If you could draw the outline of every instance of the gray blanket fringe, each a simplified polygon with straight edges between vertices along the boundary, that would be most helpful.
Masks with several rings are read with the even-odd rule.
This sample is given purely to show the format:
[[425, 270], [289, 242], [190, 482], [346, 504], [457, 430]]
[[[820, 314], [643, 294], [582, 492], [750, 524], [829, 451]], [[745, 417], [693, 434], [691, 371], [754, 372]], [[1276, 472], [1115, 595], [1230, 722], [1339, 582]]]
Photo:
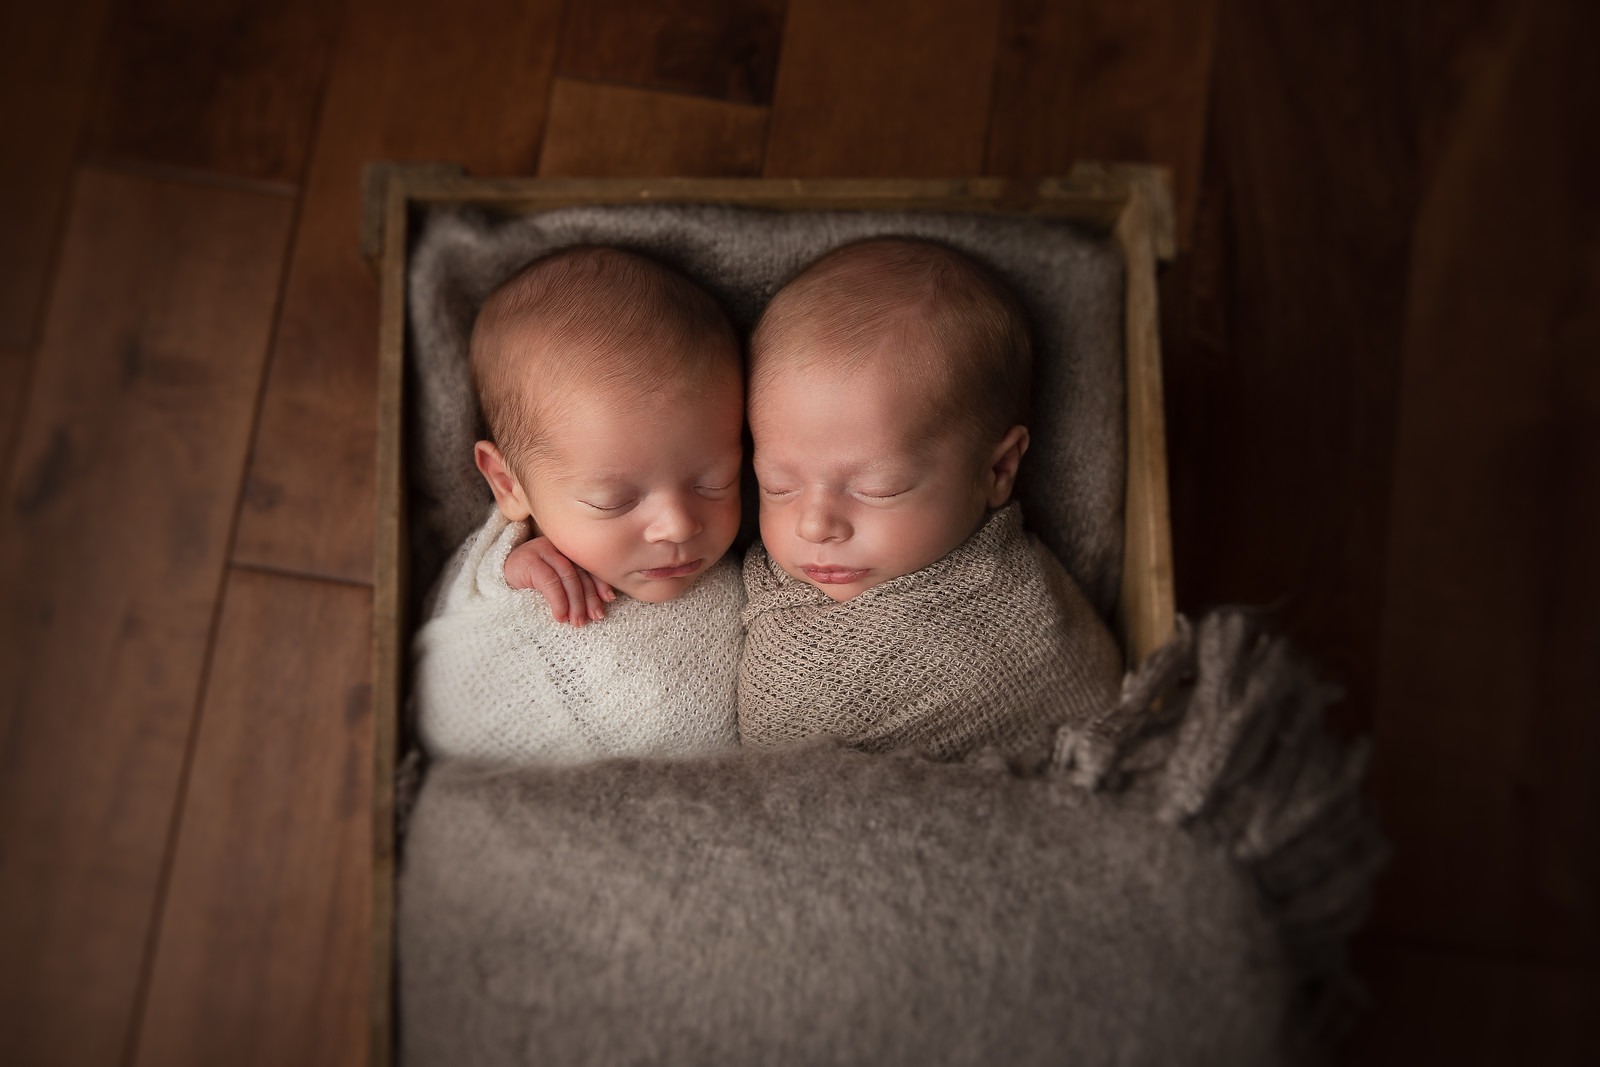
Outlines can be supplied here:
[[1229, 608], [1210, 613], [1195, 623], [1179, 616], [1175, 636], [1127, 676], [1119, 703], [1091, 722], [1059, 729], [1050, 769], [1085, 790], [1123, 793], [1163, 821], [1216, 840], [1252, 873], [1300, 975], [1305, 1028], [1321, 1037], [1342, 1026], [1349, 1005], [1361, 999], [1348, 973], [1344, 946], [1369, 909], [1374, 880], [1389, 852], [1361, 796], [1369, 754], [1364, 740], [1346, 746], [1322, 733], [1323, 711], [1341, 695], [1338, 689], [1318, 679], [1283, 638], [1262, 634], [1249, 613]]

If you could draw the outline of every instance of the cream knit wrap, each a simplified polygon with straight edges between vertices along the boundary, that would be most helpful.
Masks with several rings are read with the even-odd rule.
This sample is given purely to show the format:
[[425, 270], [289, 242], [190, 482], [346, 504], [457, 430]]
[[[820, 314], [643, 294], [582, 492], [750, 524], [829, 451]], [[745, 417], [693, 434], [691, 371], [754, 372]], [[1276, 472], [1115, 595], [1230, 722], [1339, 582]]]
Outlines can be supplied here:
[[645, 604], [620, 595], [608, 608], [606, 618], [580, 629], [554, 621], [542, 594], [508, 587], [502, 572], [509, 552], [529, 537], [526, 523], [509, 523], [494, 509], [482, 527], [462, 544], [443, 572], [427, 621], [415, 636], [413, 696], [420, 742], [430, 756], [488, 763], [574, 763], [606, 757], [679, 755], [734, 744], [736, 675], [740, 646], [739, 611], [742, 601], [738, 567], [724, 558], [681, 596], [664, 604]]
[[963, 545], [922, 570], [886, 582], [840, 604], [781, 570], [759, 544], [751, 549], [744, 562], [746, 642], [738, 683], [739, 731], [744, 745], [767, 746], [817, 734], [832, 734], [867, 752], [912, 748], [937, 758], [955, 758], [989, 745], [1010, 756], [1048, 747], [1056, 726], [1086, 721], [1117, 702], [1122, 663], [1109, 632], [1060, 563], [1024, 528], [1019, 504], [996, 511]]

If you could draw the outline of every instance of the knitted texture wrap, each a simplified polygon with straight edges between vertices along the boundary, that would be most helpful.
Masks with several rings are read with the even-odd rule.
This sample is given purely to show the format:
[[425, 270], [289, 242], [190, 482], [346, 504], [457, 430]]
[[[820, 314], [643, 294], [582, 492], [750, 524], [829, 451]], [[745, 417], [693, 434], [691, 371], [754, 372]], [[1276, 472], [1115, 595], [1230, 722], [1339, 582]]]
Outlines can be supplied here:
[[1085, 720], [1116, 701], [1121, 677], [1120, 658], [1110, 634], [1064, 568], [1023, 526], [1020, 506], [1013, 503], [995, 513], [967, 542], [923, 570], [889, 580], [839, 604], [814, 587], [788, 576], [758, 544], [745, 556], [746, 642], [738, 680], [739, 731], [744, 745], [769, 746], [822, 733], [868, 752], [908, 748], [945, 760], [991, 745], [1009, 756], [1048, 746], [1055, 727]]
[[725, 558], [681, 596], [664, 604], [645, 604], [620, 595], [609, 607], [606, 618], [580, 629], [555, 621], [540, 593], [507, 587], [502, 571], [509, 552], [529, 537], [526, 523], [509, 523], [494, 509], [484, 524], [459, 547], [435, 589], [430, 617], [414, 639], [414, 695], [420, 741], [430, 756], [488, 763], [572, 763], [611, 756], [679, 755], [734, 744], [736, 672], [740, 645], [738, 614], [742, 599], [737, 566]]

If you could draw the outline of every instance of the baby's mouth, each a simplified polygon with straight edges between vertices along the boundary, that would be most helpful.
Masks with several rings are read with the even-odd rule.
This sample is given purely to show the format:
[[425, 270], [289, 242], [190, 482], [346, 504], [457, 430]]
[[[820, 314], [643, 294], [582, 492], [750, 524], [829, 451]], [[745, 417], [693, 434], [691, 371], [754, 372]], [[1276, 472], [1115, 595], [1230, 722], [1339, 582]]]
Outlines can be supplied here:
[[694, 573], [702, 567], [704, 559], [698, 559], [685, 563], [661, 568], [643, 569], [639, 573], [647, 579], [657, 580], [683, 577]]
[[801, 571], [813, 582], [823, 585], [849, 584], [858, 581], [868, 573], [867, 569], [850, 568], [834, 566], [802, 566]]

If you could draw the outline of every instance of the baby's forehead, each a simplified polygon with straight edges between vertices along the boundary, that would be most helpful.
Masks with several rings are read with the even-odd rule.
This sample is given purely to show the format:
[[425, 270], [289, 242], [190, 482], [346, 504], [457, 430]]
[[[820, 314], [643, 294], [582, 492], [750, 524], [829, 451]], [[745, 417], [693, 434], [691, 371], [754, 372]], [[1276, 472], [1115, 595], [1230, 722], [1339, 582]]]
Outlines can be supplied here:
[[530, 375], [518, 392], [518, 403], [536, 416], [542, 435], [552, 444], [563, 438], [593, 439], [605, 433], [620, 437], [638, 436], [636, 427], [667, 414], [674, 415], [673, 435], [685, 439], [721, 432], [724, 415], [743, 421], [743, 391], [738, 373], [711, 367], [700, 373], [683, 373], [678, 377], [618, 375], [580, 367], [554, 378]]
[[750, 422], [758, 447], [784, 451], [820, 446], [860, 454], [861, 464], [870, 464], [873, 449], [882, 450], [886, 459], [921, 458], [950, 454], [949, 443], [956, 438], [977, 447], [973, 420], [961, 416], [971, 405], [962, 403], [950, 385], [930, 375], [904, 377], [870, 365], [850, 367], [824, 363], [813, 363], [787, 368], [752, 385], [749, 403]]
[[801, 339], [797, 345], [774, 350], [758, 364], [750, 383], [750, 408], [802, 399], [815, 390], [839, 388], [867, 398], [878, 398], [907, 410], [934, 412], [962, 406], [960, 376], [956, 373], [957, 363], [948, 348], [924, 333], [875, 338], [871, 345], [857, 347]]

